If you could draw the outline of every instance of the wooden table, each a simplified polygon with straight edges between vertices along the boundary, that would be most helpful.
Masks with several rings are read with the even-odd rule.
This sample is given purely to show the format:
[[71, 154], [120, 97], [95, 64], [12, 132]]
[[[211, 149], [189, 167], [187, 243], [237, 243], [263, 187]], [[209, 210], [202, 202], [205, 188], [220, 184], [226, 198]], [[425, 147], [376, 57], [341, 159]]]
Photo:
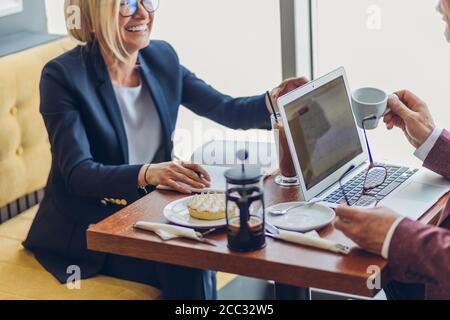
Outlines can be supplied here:
[[[213, 240], [218, 246], [213, 246], [184, 239], [165, 242], [152, 233], [134, 229], [133, 225], [138, 221], [160, 222], [167, 223], [162, 214], [163, 209], [169, 202], [182, 198], [182, 195], [166, 191], [157, 191], [132, 204], [98, 224], [90, 227], [87, 232], [88, 247], [90, 250], [127, 256], [196, 268], [226, 272], [251, 277], [274, 281], [285, 286], [278, 286], [284, 290], [279, 295], [286, 298], [285, 293], [296, 287], [325, 289], [369, 297], [375, 296], [379, 290], [367, 288], [367, 279], [373, 274], [368, 272], [368, 266], [379, 266], [383, 288], [390, 280], [386, 261], [378, 256], [363, 251], [341, 233], [330, 226], [320, 232], [322, 237], [335, 240], [352, 247], [351, 255], [345, 256], [325, 251], [299, 246], [267, 238], [267, 248], [249, 253], [238, 253], [228, 250], [225, 231], [221, 231], [208, 235], [207, 238]], [[272, 178], [265, 181], [265, 192], [266, 206], [283, 202], [303, 200], [299, 188], [283, 188], [276, 185]], [[437, 222], [441, 211], [449, 196], [446, 195], [420, 219], [421, 223], [432, 224]]]

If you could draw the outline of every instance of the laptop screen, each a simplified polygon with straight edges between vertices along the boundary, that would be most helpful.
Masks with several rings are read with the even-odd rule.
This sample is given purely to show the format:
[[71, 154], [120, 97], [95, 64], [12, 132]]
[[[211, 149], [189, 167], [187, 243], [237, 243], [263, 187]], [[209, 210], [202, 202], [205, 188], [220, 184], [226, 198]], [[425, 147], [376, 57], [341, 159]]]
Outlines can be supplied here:
[[344, 165], [363, 152], [348, 95], [343, 77], [340, 77], [305, 95], [285, 106], [288, 122], [307, 189], [312, 188]]

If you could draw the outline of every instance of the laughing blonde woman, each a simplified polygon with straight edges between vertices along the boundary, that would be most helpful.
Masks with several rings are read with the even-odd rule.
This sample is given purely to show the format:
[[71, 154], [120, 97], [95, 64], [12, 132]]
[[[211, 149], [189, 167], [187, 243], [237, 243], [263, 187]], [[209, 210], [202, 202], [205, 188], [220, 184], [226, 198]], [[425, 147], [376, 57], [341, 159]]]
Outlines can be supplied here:
[[[160, 287], [166, 299], [216, 299], [215, 273], [211, 272], [89, 251], [86, 244], [86, 230], [90, 224], [95, 224], [154, 189], [159, 184], [167, 185], [183, 193], [189, 193], [179, 182], [198, 188], [209, 185], [208, 175], [199, 165], [170, 161], [173, 147], [171, 138], [175, 128], [179, 106], [184, 105], [195, 113], [234, 129], [270, 128], [269, 114], [264, 95], [241, 98], [232, 98], [213, 89], [180, 64], [175, 50], [165, 41], [149, 41], [159, 0], [66, 0], [66, 6], [79, 6], [81, 13], [81, 25], [79, 29], [68, 30], [70, 35], [80, 43], [78, 47], [48, 63], [43, 71], [40, 87], [41, 99], [41, 110], [51, 142], [53, 161], [44, 199], [24, 245], [33, 252], [40, 263], [62, 283], [68, 279], [67, 266], [79, 265], [83, 280], [101, 274]], [[284, 82], [272, 91], [274, 99], [304, 83], [305, 79], [293, 79]], [[202, 172], [205, 178], [201, 178], [195, 172]]]

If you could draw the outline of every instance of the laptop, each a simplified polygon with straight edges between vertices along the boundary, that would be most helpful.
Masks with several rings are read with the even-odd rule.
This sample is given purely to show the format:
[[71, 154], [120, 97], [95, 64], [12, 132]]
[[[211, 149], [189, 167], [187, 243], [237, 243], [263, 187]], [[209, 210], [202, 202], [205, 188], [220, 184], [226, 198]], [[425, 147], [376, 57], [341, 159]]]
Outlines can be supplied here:
[[[279, 98], [278, 103], [285, 127], [289, 147], [297, 173], [300, 179], [300, 187], [306, 201], [318, 199], [325, 205], [334, 208], [346, 201], [340, 187], [339, 180], [353, 165], [354, 169], [343, 179], [343, 186], [351, 204], [363, 207], [375, 205], [371, 203], [361, 203], [357, 201], [362, 190], [366, 171], [369, 164], [369, 158], [362, 130], [358, 129], [351, 105], [351, 94], [344, 68], [339, 68], [329, 74], [307, 84]], [[406, 167], [399, 165], [383, 164], [388, 172], [387, 179], [383, 185], [371, 191], [378, 201], [379, 206], [387, 207], [414, 220], [419, 218], [450, 190], [450, 181], [424, 168], [420, 169]]]

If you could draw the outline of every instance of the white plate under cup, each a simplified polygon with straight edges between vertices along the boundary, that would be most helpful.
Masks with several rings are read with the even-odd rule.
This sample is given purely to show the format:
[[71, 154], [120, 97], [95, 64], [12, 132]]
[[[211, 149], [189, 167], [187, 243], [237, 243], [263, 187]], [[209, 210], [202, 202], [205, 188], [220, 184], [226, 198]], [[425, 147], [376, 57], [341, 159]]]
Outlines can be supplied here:
[[335, 218], [335, 214], [334, 210], [320, 204], [311, 205], [307, 204], [298, 208], [293, 209], [284, 215], [274, 215], [269, 212], [276, 210], [284, 210], [304, 202], [291, 202], [289, 203], [283, 203], [272, 206], [266, 209], [266, 220], [270, 223], [279, 228], [284, 230], [300, 232], [307, 232], [321, 229], [332, 223]]

